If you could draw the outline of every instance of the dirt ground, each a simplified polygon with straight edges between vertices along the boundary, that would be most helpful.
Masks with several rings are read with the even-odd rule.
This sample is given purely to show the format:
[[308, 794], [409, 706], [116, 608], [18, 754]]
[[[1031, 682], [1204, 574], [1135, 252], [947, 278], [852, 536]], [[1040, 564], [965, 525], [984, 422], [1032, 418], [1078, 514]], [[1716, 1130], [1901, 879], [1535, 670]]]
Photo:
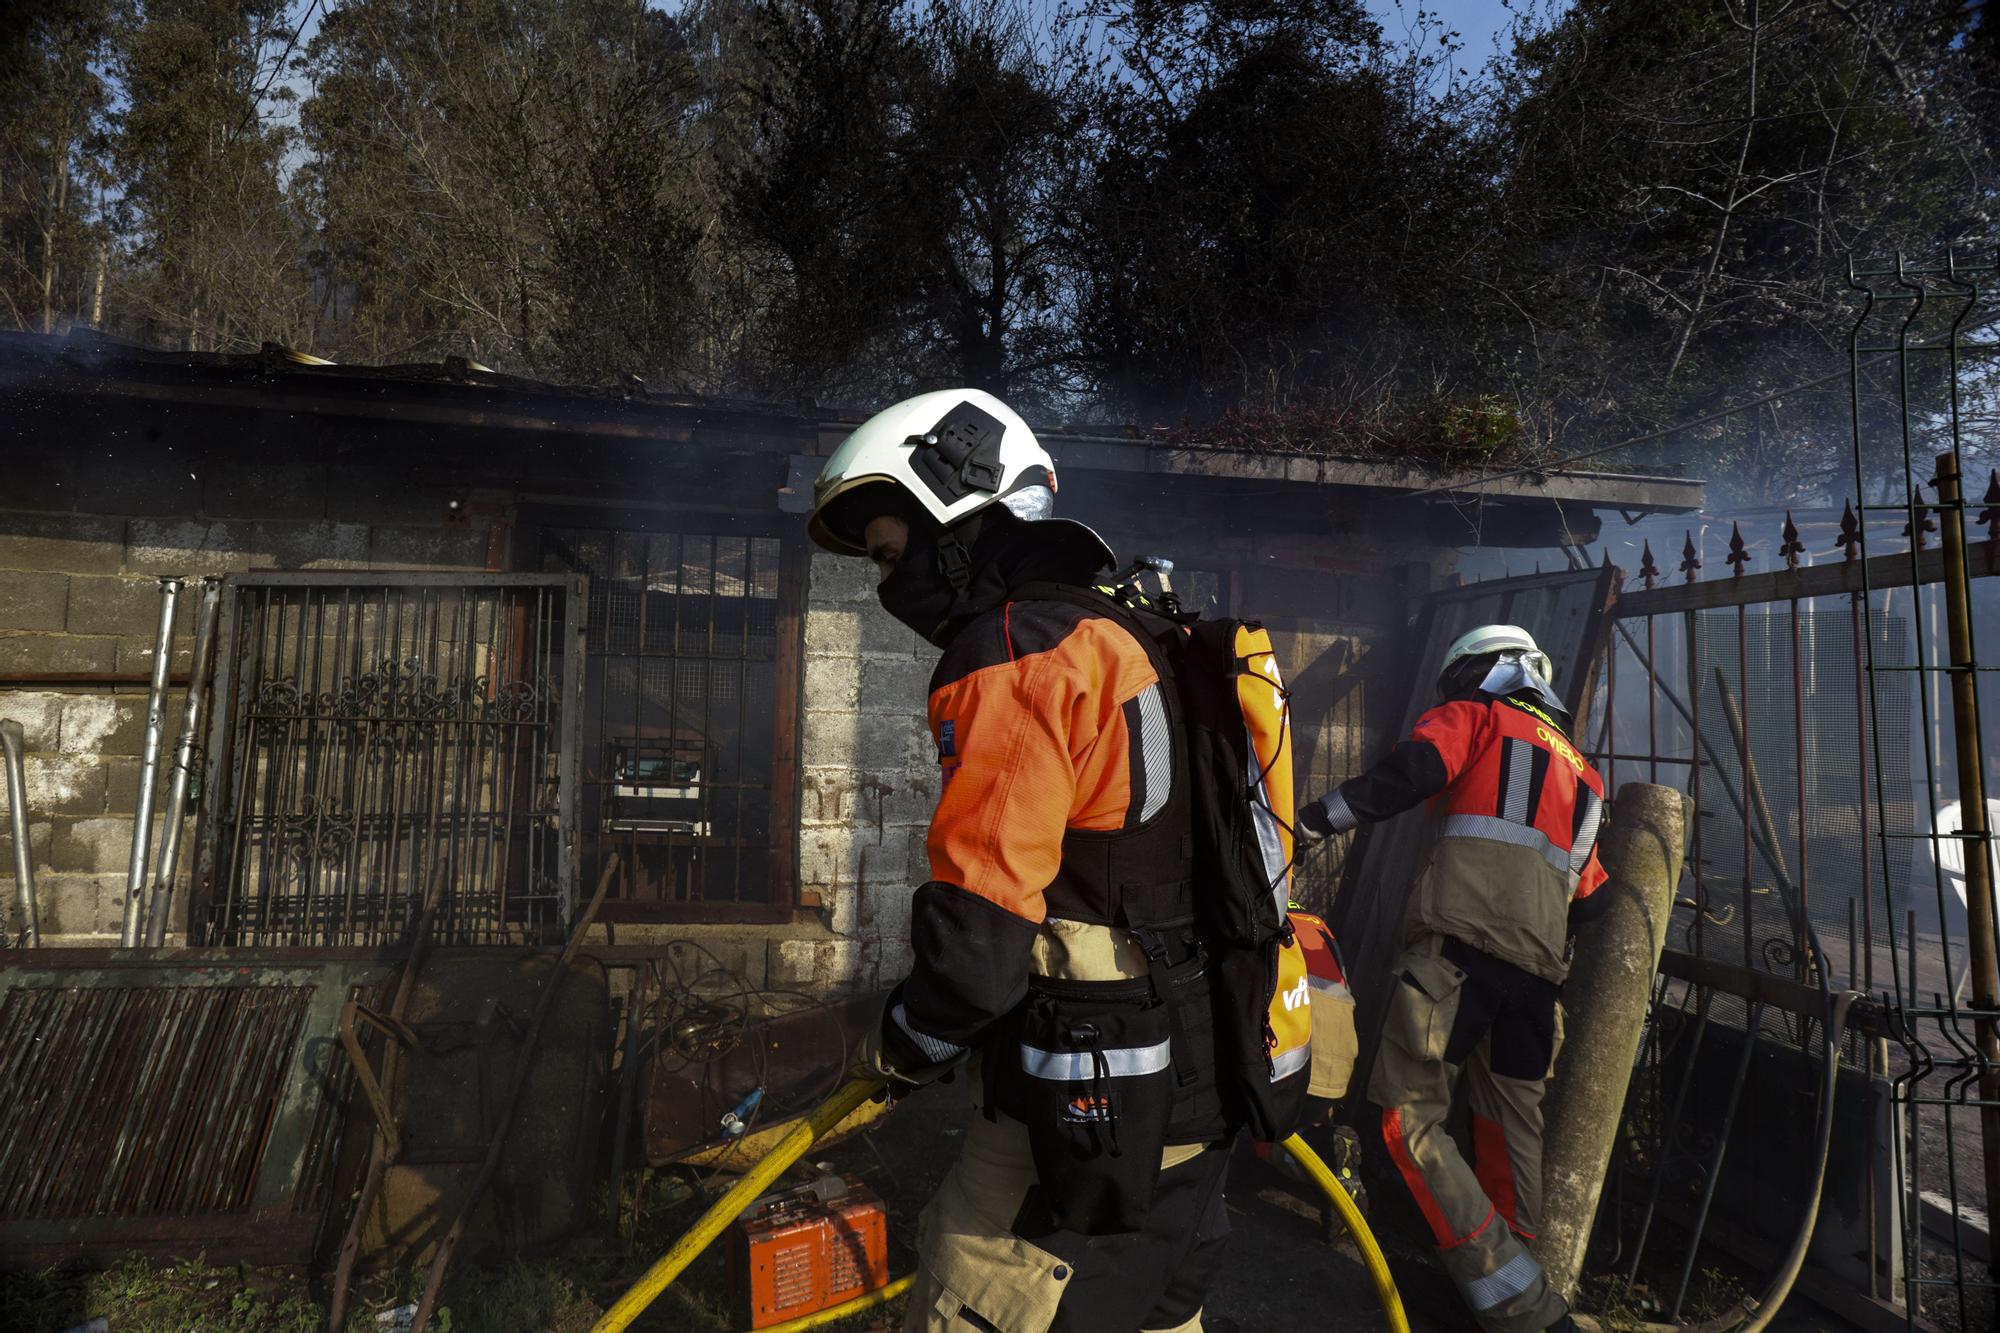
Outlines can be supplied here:
[[[111, 1333], [318, 1333], [325, 1328], [325, 1291], [313, 1275], [293, 1270], [253, 1270], [190, 1256], [177, 1265], [135, 1261], [95, 1274], [48, 1273], [0, 1278], [0, 1329], [10, 1333], [62, 1333], [101, 1315]], [[1240, 1149], [1230, 1183], [1231, 1255], [1206, 1307], [1209, 1333], [1289, 1328], [1331, 1333], [1384, 1328], [1371, 1281], [1345, 1236], [1327, 1239], [1311, 1187], [1294, 1183]], [[550, 1251], [484, 1267], [469, 1260], [455, 1266], [435, 1328], [442, 1333], [585, 1333], [628, 1284], [690, 1224], [731, 1177], [659, 1172], [639, 1196], [636, 1231], [623, 1243], [601, 1231]], [[959, 1087], [945, 1084], [910, 1097], [867, 1132], [814, 1156], [863, 1178], [889, 1206], [891, 1273], [911, 1271], [916, 1215], [955, 1157], [972, 1113]], [[1372, 1214], [1416, 1333], [1469, 1333], [1474, 1327], [1421, 1246], [1396, 1223], [1397, 1199], [1377, 1200]], [[636, 1324], [634, 1333], [736, 1333], [745, 1326], [727, 1282], [722, 1244], [703, 1254]], [[422, 1274], [404, 1270], [372, 1275], [361, 1284], [359, 1308], [342, 1333], [386, 1333], [396, 1327], [390, 1312], [413, 1297]], [[846, 1333], [880, 1333], [902, 1327], [900, 1300], [837, 1326]], [[1777, 1323], [1780, 1330], [1836, 1329], [1842, 1325], [1800, 1300]], [[1724, 1304], [1741, 1290], [1724, 1284]]]

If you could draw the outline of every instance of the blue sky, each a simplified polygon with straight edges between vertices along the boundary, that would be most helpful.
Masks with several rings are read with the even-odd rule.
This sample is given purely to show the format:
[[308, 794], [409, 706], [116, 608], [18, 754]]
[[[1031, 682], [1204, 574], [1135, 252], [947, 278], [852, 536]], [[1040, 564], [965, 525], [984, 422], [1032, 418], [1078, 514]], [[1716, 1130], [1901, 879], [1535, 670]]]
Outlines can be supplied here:
[[[1367, 7], [1381, 24], [1386, 38], [1393, 42], [1415, 27], [1414, 18], [1419, 10], [1435, 15], [1462, 35], [1464, 47], [1463, 58], [1470, 69], [1483, 65], [1494, 49], [1494, 38], [1506, 27], [1512, 16], [1499, 0], [1399, 0], [1367, 0]], [[1517, 0], [1516, 10], [1526, 7]]]

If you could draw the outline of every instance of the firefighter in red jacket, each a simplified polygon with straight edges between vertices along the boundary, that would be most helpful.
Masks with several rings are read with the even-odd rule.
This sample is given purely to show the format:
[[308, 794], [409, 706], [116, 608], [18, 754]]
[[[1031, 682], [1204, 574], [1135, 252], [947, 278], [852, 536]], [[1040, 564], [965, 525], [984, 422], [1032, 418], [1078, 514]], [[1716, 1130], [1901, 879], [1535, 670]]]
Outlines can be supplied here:
[[[1431, 802], [1437, 835], [1414, 885], [1368, 1097], [1382, 1108], [1383, 1141], [1435, 1235], [1443, 1265], [1483, 1328], [1499, 1333], [1573, 1329], [1567, 1306], [1522, 1242], [1534, 1239], [1541, 1194], [1542, 1097], [1560, 1039], [1560, 998], [1574, 926], [1605, 900], [1593, 896], [1606, 878], [1594, 850], [1605, 812], [1604, 781], [1573, 745], [1548, 662], [1526, 630], [1495, 624], [1465, 633], [1449, 649], [1437, 684], [1441, 700], [1386, 759], [1299, 812], [1299, 824], [1321, 838]], [[1444, 1127], [1455, 1088], [1463, 1078], [1472, 1115], [1473, 1163], [1466, 1163]]]

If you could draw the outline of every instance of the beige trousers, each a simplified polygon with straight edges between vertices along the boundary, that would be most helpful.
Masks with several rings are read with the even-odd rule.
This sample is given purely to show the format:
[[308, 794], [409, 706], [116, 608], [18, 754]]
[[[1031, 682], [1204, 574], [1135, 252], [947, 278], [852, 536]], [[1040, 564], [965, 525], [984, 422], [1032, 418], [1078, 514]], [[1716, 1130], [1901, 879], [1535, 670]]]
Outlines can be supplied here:
[[[1458, 1064], [1446, 1058], [1456, 1028], [1461, 1044], [1471, 1035], [1461, 1023], [1461, 1006], [1471, 1003], [1477, 1013], [1488, 1008], [1488, 996], [1465, 996], [1466, 973], [1439, 953], [1440, 940], [1434, 936], [1412, 944], [1390, 975], [1393, 989], [1369, 1086], [1369, 1098], [1383, 1109], [1384, 1143], [1436, 1236], [1440, 1260], [1481, 1327], [1492, 1333], [1538, 1333], [1563, 1318], [1568, 1305], [1550, 1286], [1522, 1238], [1533, 1239], [1541, 1201], [1542, 1102], [1548, 1067], [1531, 1077], [1508, 1076], [1494, 1070], [1495, 1029], [1482, 1032]], [[1444, 1127], [1455, 1091], [1462, 1081], [1473, 1118], [1475, 1162], [1467, 1162]], [[1551, 1017], [1560, 1041], [1560, 1006]]]
[[[1036, 1177], [1025, 1126], [1004, 1116], [992, 1121], [976, 1114], [970, 1123], [962, 1152], [919, 1221], [918, 1268], [909, 1296], [905, 1333], [1046, 1333], [1055, 1320], [1071, 1271], [1065, 1261], [1014, 1235], [1010, 1227]], [[1202, 1151], [1199, 1146], [1169, 1148], [1162, 1169], [1190, 1159]], [[1200, 1312], [1175, 1328], [1147, 1333], [1202, 1333]]]

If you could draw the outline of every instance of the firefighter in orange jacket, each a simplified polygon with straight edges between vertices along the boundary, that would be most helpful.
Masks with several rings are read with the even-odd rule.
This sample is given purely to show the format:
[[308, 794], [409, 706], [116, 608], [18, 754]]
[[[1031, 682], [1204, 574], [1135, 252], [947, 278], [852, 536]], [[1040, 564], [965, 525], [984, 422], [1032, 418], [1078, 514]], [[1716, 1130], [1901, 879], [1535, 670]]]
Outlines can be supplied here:
[[1149, 652], [1119, 623], [1077, 605], [1034, 597], [1030, 584], [1090, 586], [1112, 558], [1088, 527], [1052, 518], [1054, 465], [1019, 417], [987, 393], [951, 389], [901, 402], [865, 422], [825, 464], [808, 530], [822, 548], [876, 562], [883, 608], [943, 651], [932, 676], [928, 712], [944, 785], [928, 838], [930, 880], [916, 890], [910, 906], [911, 970], [864, 1044], [863, 1063], [886, 1078], [917, 1085], [962, 1066], [979, 1107], [958, 1160], [920, 1219], [918, 1268], [905, 1328], [926, 1333], [1125, 1333], [1199, 1330], [1202, 1298], [1227, 1232], [1223, 1173], [1235, 1127], [1224, 1117], [1212, 1031], [1183, 1025], [1173, 994], [1206, 1011], [1201, 955], [1192, 934], [1191, 823], [1185, 753]]
[[[1499, 1333], [1573, 1329], [1567, 1306], [1522, 1242], [1533, 1240], [1541, 1196], [1542, 1096], [1560, 1039], [1560, 998], [1574, 926], [1605, 900], [1595, 896], [1605, 877], [1594, 850], [1605, 809], [1604, 783], [1567, 736], [1568, 718], [1546, 659], [1526, 630], [1493, 624], [1468, 632], [1449, 648], [1438, 684], [1441, 699], [1384, 761], [1298, 812], [1308, 834], [1328, 836], [1432, 802], [1437, 835], [1413, 890], [1368, 1096], [1381, 1108], [1384, 1143], [1434, 1233], [1443, 1265], [1483, 1328]], [[1463, 1078], [1472, 1115], [1473, 1163], [1466, 1163], [1444, 1127], [1455, 1087]]]

